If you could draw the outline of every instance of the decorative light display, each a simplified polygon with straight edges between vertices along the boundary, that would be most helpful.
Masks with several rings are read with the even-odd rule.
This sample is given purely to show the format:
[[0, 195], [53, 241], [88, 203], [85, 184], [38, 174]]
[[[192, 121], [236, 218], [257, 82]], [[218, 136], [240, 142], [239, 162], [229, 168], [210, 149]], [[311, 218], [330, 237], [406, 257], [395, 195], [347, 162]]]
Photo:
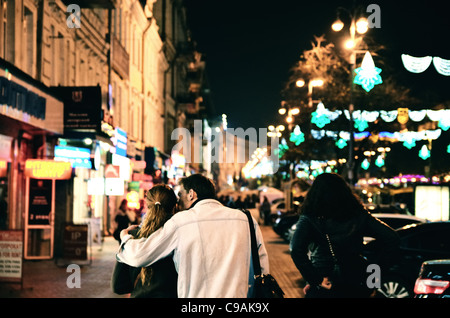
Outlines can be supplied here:
[[443, 59], [439, 57], [433, 57], [429, 56], [421, 57], [414, 57], [406, 54], [402, 54], [401, 57], [404, 67], [409, 71], [413, 73], [421, 73], [428, 69], [432, 61], [437, 72], [442, 75], [446, 76], [450, 76], [450, 60]]
[[406, 54], [402, 54], [401, 57], [404, 67], [409, 71], [413, 73], [421, 73], [425, 71], [428, 68], [431, 63], [433, 58], [431, 56], [419, 57], [414, 57]]
[[366, 52], [362, 62], [361, 67], [355, 69], [356, 75], [354, 79], [354, 83], [362, 86], [363, 89], [368, 92], [374, 88], [374, 86], [382, 83], [382, 79], [380, 75], [382, 70], [376, 67], [370, 53]]
[[450, 143], [447, 147], [447, 153], [450, 153]]
[[304, 133], [303, 133], [298, 125], [296, 125], [293, 132], [290, 135], [290, 141], [295, 143], [296, 146], [298, 146], [303, 142], [305, 141]]
[[[440, 122], [440, 127], [445, 131], [450, 125], [450, 109], [433, 110], [429, 109], [419, 110], [410, 110], [406, 111], [403, 109], [396, 109], [398, 110], [386, 111], [383, 110], [379, 111], [356, 110], [352, 112], [355, 123], [355, 128], [360, 128], [364, 126], [363, 120], [369, 123], [374, 122], [380, 118], [384, 121], [389, 123], [395, 121], [401, 115], [410, 117], [408, 119], [418, 123], [428, 117], [428, 120]], [[331, 111], [324, 106], [323, 103], [319, 103], [316, 111], [312, 115], [312, 123], [319, 123], [318, 127], [323, 128], [328, 123], [335, 120], [343, 113], [347, 119], [350, 119], [350, 114], [348, 110], [343, 111], [339, 110]], [[401, 122], [407, 122], [407, 118], [402, 118]], [[328, 119], [324, 118], [325, 115]]]
[[448, 116], [443, 118], [439, 121], [438, 125], [442, 130], [447, 131], [450, 127], [450, 117]]
[[345, 140], [342, 138], [340, 138], [335, 144], [338, 148], [342, 149], [347, 146], [347, 144], [346, 140]]
[[450, 76], [450, 60], [443, 59], [439, 57], [433, 57], [433, 63], [438, 73], [445, 76]]
[[357, 119], [355, 119], [354, 126], [357, 129], [361, 132], [365, 130], [365, 129], [369, 127], [368, 123], [365, 119], [361, 118]]
[[419, 157], [424, 160], [428, 159], [430, 156], [430, 151], [426, 145], [425, 146], [424, 144], [419, 152]]
[[361, 167], [365, 170], [366, 170], [370, 167], [370, 163], [366, 157], [361, 164]]
[[384, 167], [385, 162], [383, 156], [381, 155], [379, 155], [376, 160], [375, 163], [375, 165], [381, 168], [383, 165]]
[[409, 149], [411, 149], [416, 146], [416, 143], [414, 139], [410, 138], [409, 138], [405, 140], [404, 139], [403, 146], [404, 146]]
[[312, 117], [311, 122], [315, 124], [316, 124], [317, 127], [322, 128], [327, 124], [329, 124], [331, 121], [328, 115], [329, 115], [324, 106], [322, 102], [320, 102], [317, 107], [316, 111], [312, 113]]

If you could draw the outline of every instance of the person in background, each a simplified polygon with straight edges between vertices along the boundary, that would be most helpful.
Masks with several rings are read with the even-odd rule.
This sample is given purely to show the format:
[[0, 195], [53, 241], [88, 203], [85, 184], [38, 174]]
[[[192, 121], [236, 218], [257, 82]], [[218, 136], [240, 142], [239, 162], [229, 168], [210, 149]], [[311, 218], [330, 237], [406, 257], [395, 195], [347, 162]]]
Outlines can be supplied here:
[[[132, 298], [177, 298], [177, 273], [172, 258], [168, 256], [147, 267], [132, 267], [123, 263], [117, 262], [114, 269], [111, 282], [111, 286], [114, 293], [119, 294], [126, 294], [131, 293]], [[140, 228], [137, 228], [130, 232], [135, 238], [146, 238], [163, 226], [172, 216], [176, 211], [177, 199], [173, 190], [168, 185], [160, 184], [151, 188], [146, 194], [147, 212]]]
[[127, 213], [127, 203], [128, 203], [126, 199], [122, 199], [121, 203], [114, 219], [115, 229], [113, 233], [113, 237], [119, 242], [119, 245], [121, 243], [120, 234], [120, 232], [124, 229], [125, 229], [130, 225], [132, 221], [129, 217]]
[[[247, 216], [240, 210], [228, 208], [215, 199], [215, 187], [211, 180], [199, 174], [194, 174], [180, 180], [179, 203], [180, 209], [187, 209], [177, 213], [158, 230], [146, 238], [134, 239], [129, 233], [133, 226], [121, 232], [122, 243], [116, 257], [121, 262], [137, 267], [143, 267], [151, 265], [162, 258], [172, 255], [178, 274], [178, 298], [244, 298], [252, 295], [254, 279], [251, 257], [251, 249], [249, 225]], [[261, 270], [263, 274], [269, 273], [269, 261], [261, 232], [257, 223], [253, 220], [261, 266]]]
[[264, 196], [263, 202], [262, 203], [259, 209], [260, 209], [260, 217], [263, 221], [264, 219], [264, 225], [270, 225], [271, 223], [270, 216], [271, 218], [271, 205], [269, 201], [268, 200], [267, 196]]
[[376, 238], [379, 243], [379, 248], [386, 256], [395, 251], [399, 244], [399, 238], [396, 232], [384, 223], [373, 217], [364, 207], [361, 201], [341, 176], [333, 173], [323, 173], [316, 178], [308, 192], [302, 205], [299, 220], [291, 244], [291, 256], [296, 266], [307, 283], [306, 298], [328, 297], [351, 298], [369, 296], [371, 292], [366, 285], [365, 276], [368, 265], [361, 256], [364, 236], [370, 236]]

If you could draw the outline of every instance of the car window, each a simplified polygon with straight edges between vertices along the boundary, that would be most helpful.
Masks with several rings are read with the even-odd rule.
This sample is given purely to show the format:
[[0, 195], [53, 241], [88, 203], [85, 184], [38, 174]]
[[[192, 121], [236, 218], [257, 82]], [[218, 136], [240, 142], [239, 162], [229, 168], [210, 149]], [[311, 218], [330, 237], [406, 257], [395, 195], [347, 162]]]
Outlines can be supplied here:
[[450, 253], [450, 235], [444, 230], [437, 230], [433, 231], [425, 231], [406, 237], [402, 241], [402, 246], [406, 248], [413, 249], [418, 249], [432, 251], [441, 252], [445, 252]]

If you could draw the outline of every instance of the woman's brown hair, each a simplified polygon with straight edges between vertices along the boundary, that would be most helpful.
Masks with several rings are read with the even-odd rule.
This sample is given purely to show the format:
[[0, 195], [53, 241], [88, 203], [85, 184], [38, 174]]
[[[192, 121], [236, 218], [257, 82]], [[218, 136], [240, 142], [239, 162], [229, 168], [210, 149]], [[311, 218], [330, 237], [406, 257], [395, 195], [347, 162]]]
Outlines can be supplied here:
[[[138, 238], [145, 238], [150, 236], [154, 232], [164, 225], [164, 224], [174, 213], [177, 202], [177, 198], [173, 190], [168, 185], [160, 184], [151, 188], [146, 195], [147, 211], [143, 222], [138, 234]], [[142, 285], [149, 283], [152, 274], [151, 267], [143, 267], [140, 273]]]

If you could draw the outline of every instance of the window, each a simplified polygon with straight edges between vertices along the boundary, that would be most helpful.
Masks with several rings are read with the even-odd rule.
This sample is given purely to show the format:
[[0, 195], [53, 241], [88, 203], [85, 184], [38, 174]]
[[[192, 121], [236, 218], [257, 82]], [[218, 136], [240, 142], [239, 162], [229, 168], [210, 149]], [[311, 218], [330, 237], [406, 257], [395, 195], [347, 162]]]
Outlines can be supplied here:
[[24, 7], [24, 33], [23, 37], [24, 57], [24, 71], [30, 75], [34, 76], [33, 72], [34, 58], [34, 32], [33, 13], [26, 7]]

